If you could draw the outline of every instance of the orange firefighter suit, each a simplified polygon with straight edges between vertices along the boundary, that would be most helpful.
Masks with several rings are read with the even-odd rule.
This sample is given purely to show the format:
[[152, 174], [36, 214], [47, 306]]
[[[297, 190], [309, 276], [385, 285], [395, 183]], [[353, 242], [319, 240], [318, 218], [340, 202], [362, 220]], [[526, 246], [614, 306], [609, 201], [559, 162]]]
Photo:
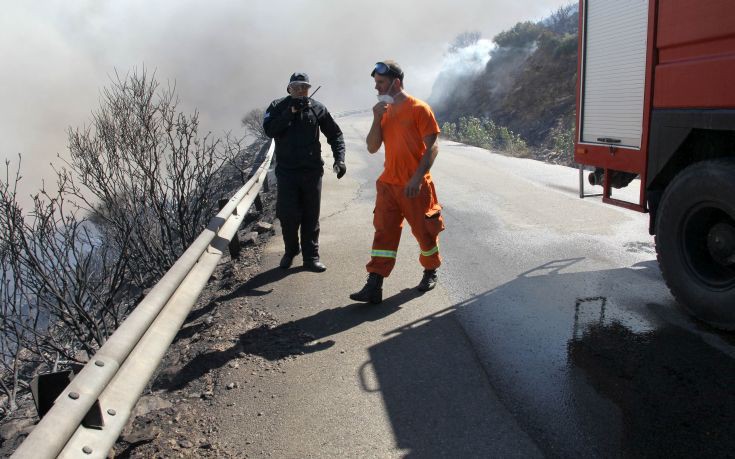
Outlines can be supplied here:
[[370, 262], [366, 266], [368, 272], [374, 272], [384, 277], [388, 276], [394, 267], [404, 219], [408, 222], [420, 248], [419, 262], [427, 271], [440, 267], [441, 259], [439, 252], [438, 235], [444, 228], [441, 209], [430, 173], [425, 173], [418, 197], [411, 198], [405, 197], [404, 188], [416, 170], [426, 149], [423, 137], [441, 132], [430, 107], [424, 102], [409, 95], [402, 103], [389, 105], [381, 120], [382, 137], [385, 150], [385, 159], [384, 170], [376, 182], [377, 194], [374, 215], [374, 223], [375, 231]]

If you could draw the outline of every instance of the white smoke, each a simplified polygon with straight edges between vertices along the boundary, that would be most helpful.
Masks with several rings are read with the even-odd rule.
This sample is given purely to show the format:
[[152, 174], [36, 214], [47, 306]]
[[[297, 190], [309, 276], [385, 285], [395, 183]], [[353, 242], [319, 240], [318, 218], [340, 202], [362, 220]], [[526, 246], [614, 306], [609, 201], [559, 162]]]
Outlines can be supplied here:
[[494, 63], [502, 62], [502, 65], [496, 66], [493, 70], [491, 80], [483, 82], [489, 93], [497, 97], [502, 97], [512, 88], [517, 75], [516, 73], [526, 60], [534, 54], [538, 48], [538, 43], [535, 41], [526, 46], [522, 47], [496, 47], [493, 52]]
[[496, 47], [491, 40], [480, 39], [474, 43], [468, 46], [452, 49], [446, 53], [440, 70], [433, 85], [430, 102], [440, 108], [453, 95], [461, 93], [466, 88], [462, 85], [484, 70], [491, 57], [491, 51]]

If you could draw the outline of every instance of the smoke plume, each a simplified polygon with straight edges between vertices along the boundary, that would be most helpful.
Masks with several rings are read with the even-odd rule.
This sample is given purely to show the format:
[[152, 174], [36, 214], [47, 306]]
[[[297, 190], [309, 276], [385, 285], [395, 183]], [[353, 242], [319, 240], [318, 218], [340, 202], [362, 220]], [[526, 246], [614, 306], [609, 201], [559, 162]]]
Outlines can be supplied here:
[[[5, 2], [0, 19], [0, 55], [4, 56], [0, 76], [0, 154], [17, 166], [17, 153], [23, 153], [24, 193], [30, 194], [40, 186], [41, 179], [53, 176], [48, 165], [58, 154], [65, 156], [67, 127], [83, 127], [98, 104], [100, 90], [109, 84], [116, 70], [123, 75], [136, 68], [154, 72], [162, 84], [175, 84], [184, 111], [199, 110], [202, 129], [218, 135], [225, 131], [240, 133], [239, 119], [252, 108], [264, 108], [273, 99], [284, 96], [289, 75], [296, 70], [308, 72], [314, 85], [323, 86], [317, 97], [333, 112], [370, 107], [376, 99], [370, 74], [375, 61], [390, 58], [397, 60], [406, 72], [406, 90], [419, 97], [428, 98], [437, 75], [447, 63], [442, 61], [447, 44], [462, 31], [476, 30], [489, 37], [519, 21], [541, 19], [566, 1], [556, 0], [467, 0], [460, 3], [447, 0], [357, 2], [353, 1], [255, 0], [248, 1], [140, 0], [112, 1], [84, 0], [49, 0], [42, 2]], [[481, 51], [470, 60], [476, 63]]]

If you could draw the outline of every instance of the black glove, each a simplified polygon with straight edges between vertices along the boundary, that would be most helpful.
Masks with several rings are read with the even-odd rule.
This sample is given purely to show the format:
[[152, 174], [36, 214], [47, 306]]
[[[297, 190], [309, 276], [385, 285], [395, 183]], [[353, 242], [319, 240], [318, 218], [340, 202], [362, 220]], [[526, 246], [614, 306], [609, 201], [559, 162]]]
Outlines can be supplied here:
[[294, 97], [291, 101], [291, 106], [295, 108], [298, 111], [302, 110], [310, 106], [310, 99], [307, 97]]
[[337, 174], [337, 178], [340, 179], [344, 176], [347, 170], [345, 163], [341, 161], [336, 161], [334, 164], [333, 169], [336, 174]]

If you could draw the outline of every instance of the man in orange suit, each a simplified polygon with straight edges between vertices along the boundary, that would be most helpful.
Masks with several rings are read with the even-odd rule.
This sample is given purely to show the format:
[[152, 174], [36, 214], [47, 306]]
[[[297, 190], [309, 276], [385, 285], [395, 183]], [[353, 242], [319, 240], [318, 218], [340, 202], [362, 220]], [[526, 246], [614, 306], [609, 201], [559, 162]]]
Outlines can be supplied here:
[[373, 108], [373, 121], [366, 140], [368, 150], [372, 155], [385, 145], [385, 157], [384, 170], [376, 183], [377, 194], [374, 215], [375, 230], [371, 258], [367, 265], [368, 277], [366, 284], [361, 290], [350, 295], [351, 300], [377, 304], [381, 302], [383, 279], [389, 275], [394, 267], [404, 219], [408, 221], [420, 250], [419, 261], [424, 270], [423, 276], [417, 288], [421, 291], [428, 291], [435, 287], [437, 280], [437, 269], [441, 263], [438, 244], [438, 235], [445, 228], [430, 171], [438, 152], [437, 140], [440, 130], [433, 113], [428, 104], [404, 92], [404, 73], [396, 61], [385, 60], [376, 64], [371, 74], [374, 79], [379, 101]]

